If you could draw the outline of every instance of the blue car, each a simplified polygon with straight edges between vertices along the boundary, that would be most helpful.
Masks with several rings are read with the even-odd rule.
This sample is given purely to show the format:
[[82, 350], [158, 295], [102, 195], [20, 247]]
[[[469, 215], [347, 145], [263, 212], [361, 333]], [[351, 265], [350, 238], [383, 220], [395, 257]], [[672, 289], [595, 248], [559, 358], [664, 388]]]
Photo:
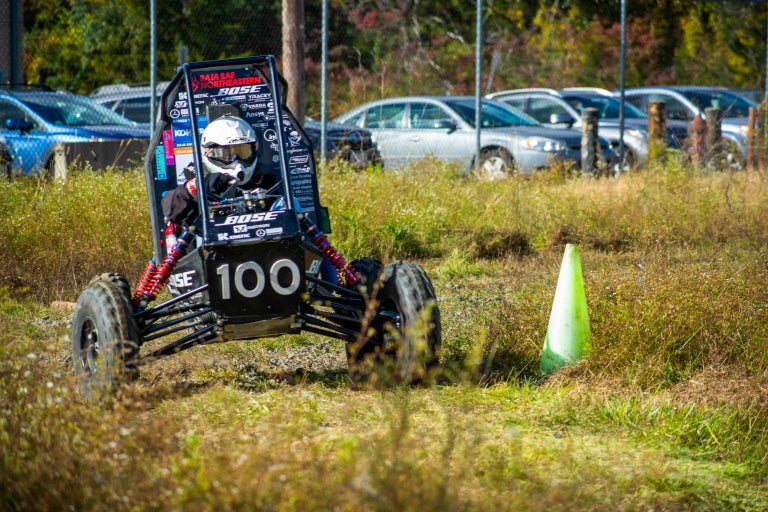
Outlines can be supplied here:
[[[67, 144], [89, 142], [118, 141], [136, 139], [148, 141], [150, 134], [148, 130], [86, 97], [62, 91], [25, 88], [20, 90], [0, 90], [0, 171], [6, 176], [27, 175], [41, 175], [53, 167], [55, 144], [60, 143]], [[116, 146], [110, 146], [114, 152], [122, 151]]]

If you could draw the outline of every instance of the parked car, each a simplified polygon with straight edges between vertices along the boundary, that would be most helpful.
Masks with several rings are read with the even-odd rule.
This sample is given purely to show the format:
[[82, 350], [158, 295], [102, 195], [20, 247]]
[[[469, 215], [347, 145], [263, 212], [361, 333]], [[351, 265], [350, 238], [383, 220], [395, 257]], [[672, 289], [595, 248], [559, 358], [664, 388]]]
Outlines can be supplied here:
[[[480, 155], [477, 155], [476, 98], [472, 96], [412, 96], [384, 99], [370, 102], [355, 108], [338, 117], [334, 121], [368, 128], [375, 135], [385, 167], [399, 167], [428, 156], [461, 162], [469, 172], [479, 157], [483, 175], [494, 177], [513, 172], [528, 174], [558, 161], [570, 162], [578, 169], [581, 161], [581, 133], [574, 130], [557, 130], [543, 126], [532, 118], [501, 103], [484, 98], [481, 103]], [[604, 140], [601, 157], [610, 160], [614, 155]]]
[[[0, 89], [0, 154], [9, 155], [10, 164], [1, 164], [6, 175], [20, 175], [41, 174], [52, 167], [55, 144], [60, 143], [73, 143], [138, 139], [149, 139], [149, 133], [133, 122], [86, 97], [63, 91], [56, 91], [42, 87], [17, 87]], [[3, 161], [9, 157], [0, 157]]]
[[[140, 83], [136, 84], [114, 84], [101, 86], [90, 93], [91, 98], [123, 116], [131, 120], [146, 126], [148, 129], [151, 125], [151, 107], [150, 103], [151, 85], [147, 83]], [[156, 84], [156, 105], [158, 105], [162, 92], [166, 89], [168, 82], [164, 81]]]
[[[376, 144], [370, 132], [362, 128], [331, 123], [326, 123], [326, 156], [330, 159], [337, 157], [348, 161], [357, 167], [365, 167], [369, 164], [380, 164], [380, 158]], [[149, 130], [151, 125], [150, 108], [151, 85], [140, 83], [138, 84], [114, 84], [101, 86], [93, 91], [90, 95], [94, 100], [123, 115], [128, 118], [140, 123]], [[316, 153], [320, 154], [321, 134], [321, 123], [310, 118], [306, 118], [304, 128]], [[169, 82], [160, 82], [156, 87], [156, 97], [159, 106], [160, 96], [167, 86]]]
[[744, 89], [743, 87], [738, 89], [729, 89], [729, 91], [739, 95], [743, 97], [756, 104], [758, 104], [765, 100], [766, 92], [764, 89], [752, 88]]
[[[621, 103], [607, 90], [595, 88], [569, 88], [561, 89], [535, 88], [502, 91], [491, 93], [487, 97], [506, 103], [523, 111], [541, 123], [554, 127], [582, 129], [582, 110], [588, 107], [595, 108], [598, 113], [598, 134], [608, 140], [614, 150], [618, 153], [621, 138], [620, 115]], [[623, 169], [644, 165], [648, 155], [648, 118], [645, 113], [624, 102], [624, 156]], [[678, 150], [687, 136], [687, 122], [667, 122], [667, 145]]]
[[649, 102], [665, 102], [668, 120], [683, 121], [689, 123], [698, 115], [706, 120], [706, 108], [715, 107], [722, 109], [723, 118], [721, 123], [722, 137], [734, 150], [728, 155], [734, 167], [742, 167], [746, 160], [747, 150], [747, 140], [746, 135], [748, 122], [749, 108], [756, 107], [755, 103], [722, 87], [712, 86], [644, 86], [625, 89], [625, 100], [647, 113]]
[[[381, 157], [378, 146], [370, 130], [358, 126], [333, 122], [326, 122], [326, 159], [338, 158], [348, 161], [356, 167], [364, 168], [370, 165], [382, 165]], [[322, 123], [306, 116], [303, 128], [309, 139], [316, 154], [320, 154]]]

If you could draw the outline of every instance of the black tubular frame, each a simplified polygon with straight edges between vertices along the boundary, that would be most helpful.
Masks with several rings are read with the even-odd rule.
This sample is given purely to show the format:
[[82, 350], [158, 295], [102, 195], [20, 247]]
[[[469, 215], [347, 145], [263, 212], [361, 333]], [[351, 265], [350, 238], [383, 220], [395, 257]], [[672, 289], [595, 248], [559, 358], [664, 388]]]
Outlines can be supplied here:
[[[170, 121], [166, 102], [183, 84], [186, 89], [192, 153], [197, 183], [204, 183], [205, 169], [202, 158], [201, 136], [195, 104], [193, 77], [201, 70], [241, 66], [249, 67], [267, 80], [271, 98], [264, 101], [275, 111], [274, 126], [279, 157], [279, 170], [275, 167], [275, 173], [280, 179], [270, 192], [282, 182], [281, 195], [287, 211], [295, 212], [297, 217], [297, 231], [284, 236], [284, 240], [304, 236], [301, 221], [305, 216], [293, 207], [297, 201], [292, 189], [286, 144], [290, 142], [284, 132], [288, 121], [284, 120], [284, 94], [289, 86], [278, 72], [275, 58], [272, 54], [221, 60], [186, 63], [180, 66], [162, 96], [161, 118], [165, 122], [158, 125], [145, 160], [145, 176], [147, 180], [152, 221], [155, 260], [162, 261], [158, 235], [160, 218], [158, 214], [152, 170], [152, 152], [162, 139], [162, 133]], [[137, 324], [140, 344], [178, 335], [176, 339], [137, 359], [139, 365], [210, 342], [226, 342], [224, 328], [230, 320], [225, 312], [217, 310], [216, 299], [210, 296], [211, 288], [207, 281], [192, 289], [151, 307], [135, 311], [133, 316]], [[305, 331], [349, 342], [357, 342], [365, 325], [381, 325], [392, 318], [392, 312], [379, 314], [369, 320], [364, 317], [369, 299], [358, 288], [344, 287], [305, 273], [306, 294], [296, 299], [296, 310], [290, 305], [287, 312], [264, 319], [265, 323], [276, 319], [275, 327], [283, 328], [286, 320], [291, 320], [289, 332]], [[216, 235], [204, 220], [199, 234], [201, 258], [208, 257], [204, 253], [225, 245], [239, 243], [214, 240]], [[211, 210], [205, 185], [197, 190], [200, 219], [209, 219]], [[317, 184], [314, 183], [315, 214], [319, 217], [322, 207], [317, 196]], [[251, 320], [240, 318], [237, 323], [245, 325]], [[253, 316], [254, 323], [263, 321], [259, 316]]]

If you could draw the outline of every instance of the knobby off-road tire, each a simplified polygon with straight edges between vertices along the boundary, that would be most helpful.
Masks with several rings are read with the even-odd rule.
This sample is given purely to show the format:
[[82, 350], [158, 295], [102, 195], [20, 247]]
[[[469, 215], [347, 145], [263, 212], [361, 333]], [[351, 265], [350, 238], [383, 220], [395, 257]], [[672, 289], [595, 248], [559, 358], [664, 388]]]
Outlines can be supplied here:
[[74, 372], [78, 380], [80, 390], [86, 397], [93, 398], [108, 394], [116, 389], [121, 383], [138, 378], [138, 369], [136, 361], [139, 351], [139, 335], [129, 298], [127, 282], [117, 274], [103, 274], [93, 279], [79, 297], [72, 320], [72, 340]]
[[[433, 286], [426, 273], [418, 264], [410, 261], [399, 261], [386, 266], [370, 292], [371, 304], [363, 319], [363, 327], [366, 331], [361, 334], [361, 340], [347, 345], [350, 377], [355, 384], [379, 385], [416, 384], [427, 380], [439, 363], [439, 351], [441, 343], [441, 331], [440, 314]], [[374, 311], [377, 315], [372, 319]]]
[[105, 280], [113, 283], [120, 289], [122, 294], [130, 301], [132, 293], [128, 280], [120, 274], [113, 272], [106, 272], [98, 275], [91, 279], [87, 286], [92, 286], [96, 281]]

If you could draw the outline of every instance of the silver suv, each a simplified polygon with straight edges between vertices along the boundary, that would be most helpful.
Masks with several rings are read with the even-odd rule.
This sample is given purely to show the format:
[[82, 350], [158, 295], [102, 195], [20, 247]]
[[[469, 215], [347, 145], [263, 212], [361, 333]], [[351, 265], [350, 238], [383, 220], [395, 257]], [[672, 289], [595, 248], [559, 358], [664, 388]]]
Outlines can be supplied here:
[[[560, 89], [538, 88], [528, 88], [502, 91], [489, 94], [487, 97], [506, 103], [523, 111], [540, 122], [549, 126], [561, 128], [582, 128], [581, 111], [589, 106], [598, 110], [598, 134], [608, 140], [614, 150], [618, 152], [620, 137], [620, 101], [607, 90], [596, 88], [570, 88]], [[625, 102], [624, 115], [624, 169], [643, 165], [648, 155], [648, 119], [646, 114]], [[667, 144], [674, 149], [680, 148], [687, 134], [687, 123], [677, 122], [667, 122]]]

